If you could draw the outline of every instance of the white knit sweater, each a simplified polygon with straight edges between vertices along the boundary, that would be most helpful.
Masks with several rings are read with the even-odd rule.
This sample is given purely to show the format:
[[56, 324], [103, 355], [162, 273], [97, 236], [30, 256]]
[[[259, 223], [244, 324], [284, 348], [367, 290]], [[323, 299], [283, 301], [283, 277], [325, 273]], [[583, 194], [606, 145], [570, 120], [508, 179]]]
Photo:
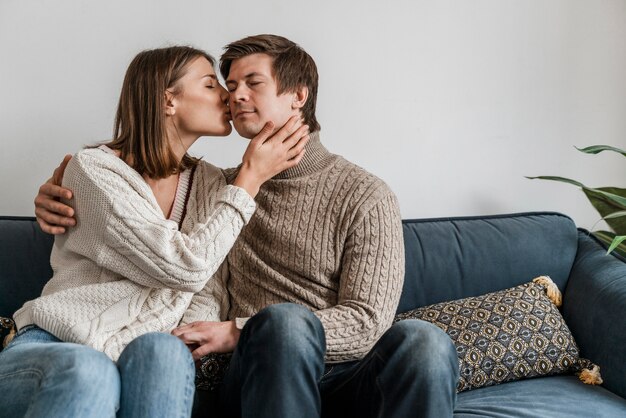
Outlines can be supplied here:
[[64, 235], [56, 237], [51, 256], [53, 276], [43, 289], [42, 296], [26, 303], [14, 316], [18, 329], [33, 323], [64, 341], [88, 345], [107, 354], [111, 359], [116, 360], [126, 345], [137, 336], [154, 331], [168, 332], [176, 327], [188, 306], [194, 292], [199, 292], [221, 264], [242, 229], [254, 212], [256, 205], [251, 196], [243, 189], [227, 184], [221, 170], [203, 161], [195, 168], [185, 215], [180, 232], [176, 222], [165, 218], [150, 188], [140, 175], [116, 156], [99, 149], [87, 149], [77, 153], [66, 168], [63, 185], [73, 191], [74, 198], [66, 203], [75, 208], [77, 224]]

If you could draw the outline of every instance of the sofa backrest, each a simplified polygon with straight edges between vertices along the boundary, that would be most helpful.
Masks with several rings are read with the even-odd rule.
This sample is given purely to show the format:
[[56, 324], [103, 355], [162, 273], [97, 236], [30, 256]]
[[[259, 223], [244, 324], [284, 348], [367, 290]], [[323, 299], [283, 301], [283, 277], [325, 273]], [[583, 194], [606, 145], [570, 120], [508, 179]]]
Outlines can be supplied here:
[[565, 215], [549, 212], [490, 216], [403, 220], [406, 264], [405, 282], [398, 312], [402, 312], [439, 302], [479, 295], [515, 286], [527, 282], [540, 275], [549, 275], [563, 292], [577, 251], [577, 230], [573, 221]]
[[[510, 215], [412, 220], [403, 221], [406, 262], [405, 282], [398, 312], [443, 301], [478, 295], [524, 283], [539, 275], [549, 275], [563, 292], [577, 249], [577, 230], [571, 218], [555, 213], [528, 213]], [[33, 217], [0, 217], [0, 316], [11, 316], [24, 302], [40, 295], [41, 290], [52, 274], [49, 262], [49, 256], [54, 239], [41, 231]]]
[[52, 275], [49, 260], [54, 238], [50, 235], [43, 233], [32, 217], [10, 217], [2, 216], [0, 220], [0, 316], [11, 317], [15, 311], [21, 307], [24, 302], [39, 296], [44, 285]]

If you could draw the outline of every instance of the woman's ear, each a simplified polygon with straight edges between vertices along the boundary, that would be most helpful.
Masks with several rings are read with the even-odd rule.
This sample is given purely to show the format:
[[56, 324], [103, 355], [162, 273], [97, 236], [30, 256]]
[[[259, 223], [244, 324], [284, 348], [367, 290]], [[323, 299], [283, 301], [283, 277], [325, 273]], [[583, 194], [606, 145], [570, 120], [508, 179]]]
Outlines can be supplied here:
[[167, 116], [174, 116], [176, 112], [176, 102], [175, 97], [170, 91], [166, 90], [165, 95], [165, 112]]
[[308, 96], [308, 88], [305, 86], [300, 86], [296, 91], [294, 95], [292, 105], [292, 109], [301, 109], [305, 104], [307, 100]]

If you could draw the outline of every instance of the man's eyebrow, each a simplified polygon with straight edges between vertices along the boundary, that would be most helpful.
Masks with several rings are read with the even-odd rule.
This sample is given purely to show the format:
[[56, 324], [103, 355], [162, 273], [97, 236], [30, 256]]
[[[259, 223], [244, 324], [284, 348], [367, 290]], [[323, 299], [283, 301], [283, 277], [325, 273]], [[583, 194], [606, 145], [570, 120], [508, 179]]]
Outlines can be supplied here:
[[[248, 79], [254, 77], [254, 76], [267, 77], [262, 73], [256, 72], [252, 72], [247, 74], [244, 76], [244, 79]], [[226, 84], [231, 83], [236, 83], [236, 81], [231, 79], [227, 79], [229, 80], [226, 80]]]

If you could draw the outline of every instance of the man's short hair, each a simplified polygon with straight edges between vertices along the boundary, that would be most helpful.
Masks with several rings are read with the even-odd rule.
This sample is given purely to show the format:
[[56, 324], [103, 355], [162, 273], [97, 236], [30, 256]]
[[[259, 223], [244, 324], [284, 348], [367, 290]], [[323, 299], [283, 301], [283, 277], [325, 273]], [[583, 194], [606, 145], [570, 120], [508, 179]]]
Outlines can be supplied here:
[[247, 37], [231, 43], [226, 46], [220, 60], [220, 71], [224, 79], [227, 80], [233, 60], [257, 53], [262, 53], [270, 56], [273, 60], [272, 72], [278, 87], [278, 94], [295, 92], [299, 88], [305, 85], [308, 89], [308, 98], [302, 109], [304, 121], [309, 127], [311, 131], [320, 131], [320, 126], [315, 115], [316, 101], [318, 86], [318, 76], [316, 64], [311, 56], [297, 44], [284, 37], [270, 34], [263, 34]]

